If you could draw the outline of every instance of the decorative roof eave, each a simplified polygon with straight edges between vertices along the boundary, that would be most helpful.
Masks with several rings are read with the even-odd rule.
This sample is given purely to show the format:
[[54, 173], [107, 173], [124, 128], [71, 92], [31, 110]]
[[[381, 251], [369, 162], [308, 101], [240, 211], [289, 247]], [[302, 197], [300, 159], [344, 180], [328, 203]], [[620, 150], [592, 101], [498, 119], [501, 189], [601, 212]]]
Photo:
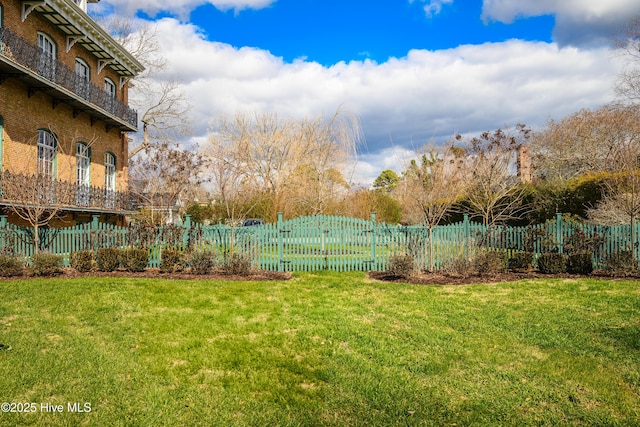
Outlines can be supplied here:
[[110, 67], [118, 74], [125, 77], [134, 77], [145, 69], [130, 53], [119, 44], [101, 27], [94, 21], [72, 0], [22, 0], [22, 20], [26, 18], [31, 11], [36, 10], [54, 25], [58, 27], [67, 35], [67, 39], [82, 45], [89, 51], [96, 55], [100, 61], [108, 62]]

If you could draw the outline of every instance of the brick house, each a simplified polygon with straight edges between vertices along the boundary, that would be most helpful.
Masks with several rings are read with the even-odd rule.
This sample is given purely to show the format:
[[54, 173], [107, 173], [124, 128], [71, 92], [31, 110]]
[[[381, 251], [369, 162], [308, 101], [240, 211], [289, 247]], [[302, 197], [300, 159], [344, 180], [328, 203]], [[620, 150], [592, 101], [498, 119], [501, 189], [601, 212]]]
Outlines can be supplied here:
[[121, 223], [133, 207], [127, 191], [128, 133], [137, 131], [138, 120], [136, 112], [128, 107], [128, 81], [143, 70], [143, 66], [87, 15], [87, 3], [96, 3], [100, 0], [0, 0], [0, 160], [1, 180], [0, 207], [13, 223], [23, 222], [15, 213], [15, 206], [34, 204], [53, 206], [61, 213], [54, 222], [69, 225], [90, 221], [97, 214], [102, 222]]

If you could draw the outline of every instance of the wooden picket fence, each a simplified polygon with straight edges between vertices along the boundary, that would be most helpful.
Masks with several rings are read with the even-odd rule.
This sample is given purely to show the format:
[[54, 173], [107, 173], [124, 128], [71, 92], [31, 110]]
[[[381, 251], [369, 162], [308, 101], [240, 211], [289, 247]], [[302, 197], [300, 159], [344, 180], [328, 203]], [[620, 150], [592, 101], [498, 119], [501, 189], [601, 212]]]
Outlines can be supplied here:
[[[316, 271], [323, 270], [346, 271], [381, 271], [386, 269], [390, 258], [395, 254], [411, 254], [418, 267], [428, 269], [432, 257], [435, 269], [441, 269], [458, 259], [469, 256], [479, 249], [502, 250], [511, 254], [515, 251], [572, 253], [586, 250], [592, 253], [596, 268], [601, 267], [609, 254], [624, 250], [633, 250], [637, 260], [640, 226], [635, 226], [633, 244], [629, 226], [598, 226], [566, 221], [559, 213], [554, 221], [527, 227], [487, 227], [469, 220], [467, 216], [459, 223], [434, 227], [430, 243], [428, 227], [422, 226], [406, 226], [378, 223], [373, 213], [370, 220], [333, 216], [311, 216], [286, 220], [280, 215], [276, 223], [245, 227], [193, 224], [188, 216], [182, 226], [158, 227], [142, 235], [131, 228], [100, 223], [95, 215], [92, 222], [67, 228], [45, 228], [40, 230], [40, 247], [47, 252], [63, 255], [67, 264], [70, 253], [83, 250], [96, 250], [103, 247], [146, 247], [149, 251], [150, 259], [148, 267], [159, 267], [163, 250], [170, 247], [182, 250], [205, 249], [212, 251], [222, 261], [232, 251], [243, 253], [251, 258], [255, 267], [273, 271]], [[34, 248], [31, 229], [8, 224], [6, 216], [0, 216], [0, 251], [26, 257], [33, 256]]]

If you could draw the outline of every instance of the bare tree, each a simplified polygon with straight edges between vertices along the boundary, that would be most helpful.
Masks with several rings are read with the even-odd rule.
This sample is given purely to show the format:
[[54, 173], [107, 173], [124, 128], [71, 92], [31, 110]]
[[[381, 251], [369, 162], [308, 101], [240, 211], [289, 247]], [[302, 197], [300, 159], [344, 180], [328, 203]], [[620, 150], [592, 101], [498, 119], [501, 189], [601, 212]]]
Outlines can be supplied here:
[[151, 210], [151, 222], [155, 224], [164, 218], [156, 215], [156, 211], [167, 212], [171, 215], [177, 200], [190, 188], [199, 186], [202, 182], [203, 168], [203, 158], [199, 153], [182, 148], [176, 144], [164, 141], [157, 145], [156, 149], [152, 150], [147, 154], [130, 160], [129, 164], [130, 180], [130, 190], [136, 195], [143, 205]]
[[466, 203], [473, 213], [481, 218], [485, 226], [492, 226], [513, 219], [520, 218], [524, 212], [523, 201], [527, 190], [521, 183], [515, 172], [515, 157], [519, 147], [526, 144], [530, 135], [530, 129], [519, 123], [514, 132], [509, 129], [483, 132], [479, 137], [475, 137], [465, 140], [458, 134], [455, 138], [457, 142], [462, 142], [464, 150], [464, 161], [466, 173], [465, 179], [466, 183], [465, 194]]
[[[336, 184], [340, 182], [339, 176], [353, 156], [360, 137], [360, 129], [356, 119], [349, 114], [339, 111], [328, 120], [322, 117], [296, 120], [291, 118], [283, 119], [276, 114], [238, 114], [231, 119], [222, 117], [214, 125], [209, 137], [210, 145], [226, 147], [224, 152], [235, 170], [240, 171], [243, 178], [243, 184], [265, 195], [271, 203], [270, 219], [275, 219], [277, 212], [288, 210], [293, 202], [306, 204], [313, 213], [321, 212], [335, 193]], [[304, 184], [304, 194], [299, 192], [301, 184]]]
[[623, 54], [625, 61], [624, 65], [618, 76], [615, 89], [617, 93], [622, 99], [635, 103], [640, 102], [640, 16], [636, 16], [629, 21], [626, 27], [619, 36], [614, 39], [614, 48]]
[[398, 188], [405, 210], [405, 214], [419, 220], [427, 226], [429, 234], [429, 267], [432, 272], [434, 268], [434, 256], [433, 231], [451, 211], [452, 206], [460, 201], [462, 195], [464, 171], [459, 167], [460, 154], [448, 148], [441, 152], [431, 149], [424, 151], [417, 161], [413, 159], [404, 173]]
[[600, 204], [594, 209], [589, 212], [590, 218], [595, 221], [606, 224], [625, 223], [630, 225], [630, 238], [631, 246], [635, 248], [635, 223], [640, 215], [640, 106], [632, 105], [627, 106], [617, 105], [608, 107], [615, 112], [615, 122], [611, 127], [613, 132], [611, 136], [616, 141], [612, 146], [611, 162], [603, 167], [604, 197]]
[[589, 172], [595, 172], [610, 169], [613, 165], [614, 156], [620, 140], [620, 132], [619, 125], [620, 113], [619, 106], [611, 104], [594, 110], [585, 109], [570, 115], [558, 121], [550, 120], [545, 128], [533, 134], [531, 141], [533, 156], [533, 164], [534, 174], [538, 180], [544, 180], [550, 182], [562, 182]]
[[[8, 204], [11, 211], [24, 221], [30, 225], [33, 231], [31, 236], [35, 253], [39, 253], [41, 246], [41, 228], [48, 226], [55, 219], [63, 219], [65, 212], [65, 208], [88, 204], [90, 188], [78, 181], [78, 176], [72, 176], [73, 171], [77, 171], [75, 164], [77, 160], [76, 154], [88, 157], [89, 150], [98, 138], [94, 137], [88, 141], [82, 137], [83, 144], [78, 144], [82, 152], [76, 153], [76, 145], [81, 139], [76, 136], [67, 140], [60, 140], [53, 131], [46, 134], [48, 150], [38, 143], [38, 139], [34, 138], [24, 145], [21, 156], [23, 160], [20, 164], [9, 163], [2, 172], [2, 197]], [[53, 162], [57, 163], [58, 169], [67, 175], [58, 180], [53, 173]]]
[[140, 120], [142, 124], [142, 142], [130, 151], [129, 156], [132, 157], [144, 149], [148, 151], [153, 144], [170, 139], [177, 140], [181, 136], [189, 134], [191, 123], [189, 119], [189, 114], [191, 107], [184, 93], [182, 82], [175, 77], [166, 77], [167, 60], [162, 55], [162, 51], [157, 38], [157, 27], [149, 23], [115, 15], [111, 15], [107, 17], [96, 17], [102, 26], [145, 67], [145, 71], [130, 82], [129, 103], [140, 111]]

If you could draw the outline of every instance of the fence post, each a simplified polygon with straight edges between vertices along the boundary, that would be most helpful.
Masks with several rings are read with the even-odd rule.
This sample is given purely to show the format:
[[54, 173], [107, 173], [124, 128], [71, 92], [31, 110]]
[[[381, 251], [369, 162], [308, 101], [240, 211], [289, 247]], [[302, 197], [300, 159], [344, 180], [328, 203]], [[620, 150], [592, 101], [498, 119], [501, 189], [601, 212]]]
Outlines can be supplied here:
[[90, 234], [91, 238], [93, 241], [93, 251], [95, 255], [97, 253], [98, 245], [98, 235], [97, 237], [99, 226], [99, 217], [101, 217], [97, 214], [93, 214], [92, 217], [91, 230]]
[[560, 213], [556, 213], [556, 238], [558, 253], [563, 253], [563, 227], [562, 214]]
[[468, 245], [470, 238], [470, 224], [469, 217], [468, 213], [464, 213], [463, 216], [463, 228], [464, 236], [463, 251], [465, 259], [468, 257]]
[[284, 267], [283, 262], [283, 235], [282, 231], [283, 213], [278, 211], [277, 234], [277, 240], [278, 262], [278, 271], [283, 271]]
[[2, 242], [1, 248], [3, 249], [10, 243], [10, 239], [8, 239], [8, 234], [6, 229], [7, 223], [7, 215], [0, 215], [0, 226], [2, 229]]
[[376, 263], [376, 216], [375, 212], [371, 212], [371, 258], [372, 262], [371, 264], [372, 270], [377, 270]]
[[189, 237], [191, 229], [191, 215], [189, 214], [185, 214], [185, 219], [183, 223], [184, 230], [183, 237], [183, 250], [186, 249], [189, 243]]

